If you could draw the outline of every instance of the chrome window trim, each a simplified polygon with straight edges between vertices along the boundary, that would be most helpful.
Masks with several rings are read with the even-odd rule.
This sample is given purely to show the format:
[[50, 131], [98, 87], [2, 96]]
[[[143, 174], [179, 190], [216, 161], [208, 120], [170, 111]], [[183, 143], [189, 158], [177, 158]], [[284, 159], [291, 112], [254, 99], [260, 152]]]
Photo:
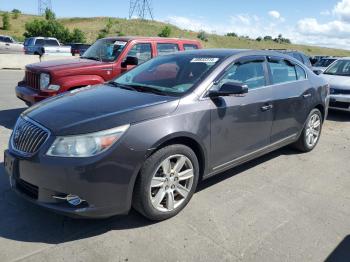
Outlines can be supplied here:
[[[309, 80], [309, 76], [307, 72], [304, 68], [305, 67], [301, 66], [299, 60], [298, 63], [294, 63], [303, 69], [306, 77], [307, 78], [303, 79], [299, 80], [299, 79], [291, 81], [274, 84], [266, 85], [257, 88], [247, 89], [249, 90], [248, 93], [253, 91], [255, 90], [259, 90], [264, 88], [268, 88], [281, 85], [287, 84], [300, 82], [307, 81]], [[213, 80], [199, 97], [199, 101], [211, 99], [205, 95], [207, 94], [209, 90], [213, 87], [214, 83], [214, 81]], [[224, 66], [225, 68], [224, 70], [228, 68], [235, 60], [238, 60], [235, 57], [233, 60], [227, 63], [228, 64]], [[214, 79], [222, 72], [221, 70], [216, 76]], [[266, 54], [265, 56], [267, 57]], [[257, 56], [259, 56], [258, 54]]]
[[[36, 151], [32, 153], [28, 153], [18, 150], [14, 147], [13, 140], [13, 136], [18, 124], [18, 120], [17, 120], [12, 133], [10, 137], [10, 150], [20, 156], [27, 157], [31, 157], [37, 153], [40, 149], [40, 148]], [[36, 126], [42, 129], [46, 132], [47, 132], [47, 138], [43, 141], [41, 146], [43, 146], [48, 140], [51, 136], [51, 131], [47, 128], [37, 122], [26, 116], [22, 116], [18, 117], [23, 119], [23, 120], [27, 121]]]

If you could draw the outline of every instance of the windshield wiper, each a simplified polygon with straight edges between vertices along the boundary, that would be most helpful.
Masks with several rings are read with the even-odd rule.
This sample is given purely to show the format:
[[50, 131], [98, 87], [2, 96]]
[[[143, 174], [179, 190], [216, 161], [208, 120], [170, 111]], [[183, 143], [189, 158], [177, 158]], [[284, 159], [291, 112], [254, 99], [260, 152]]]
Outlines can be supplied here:
[[116, 82], [110, 81], [112, 82], [107, 83], [113, 86], [128, 90], [136, 91], [140, 91], [135, 88], [131, 86], [127, 85], [120, 84]]

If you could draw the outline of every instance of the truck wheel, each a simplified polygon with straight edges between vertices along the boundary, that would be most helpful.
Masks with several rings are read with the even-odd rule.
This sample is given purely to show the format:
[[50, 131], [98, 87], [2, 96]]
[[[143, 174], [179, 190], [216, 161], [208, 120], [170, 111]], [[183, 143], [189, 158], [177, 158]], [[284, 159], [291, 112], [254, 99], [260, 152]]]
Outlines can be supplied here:
[[133, 207], [148, 219], [158, 221], [164, 220], [172, 217], [179, 213], [187, 204], [195, 191], [198, 182], [199, 172], [199, 166], [197, 158], [195, 154], [189, 147], [182, 145], [171, 145], [159, 150], [148, 158], [141, 169], [134, 191]]
[[295, 144], [293, 144], [294, 147], [302, 152], [309, 152], [313, 150], [315, 148], [319, 141], [321, 133], [322, 127], [322, 115], [320, 111], [316, 108], [310, 112], [310, 113], [307, 119], [306, 124], [298, 140]]

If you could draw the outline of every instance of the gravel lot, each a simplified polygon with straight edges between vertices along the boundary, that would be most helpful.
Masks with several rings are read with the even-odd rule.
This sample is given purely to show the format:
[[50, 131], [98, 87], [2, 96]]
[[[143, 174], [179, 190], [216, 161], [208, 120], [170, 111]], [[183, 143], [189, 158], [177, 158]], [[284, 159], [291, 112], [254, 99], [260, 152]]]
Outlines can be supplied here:
[[3, 151], [7, 146], [9, 135], [17, 117], [25, 108], [24, 104], [14, 96], [14, 86], [24, 75], [23, 71], [0, 71], [0, 249], [1, 261], [180, 261], [325, 261], [350, 261], [350, 158], [350, 114], [331, 112], [328, 120], [325, 124], [321, 140], [317, 148], [309, 154], [300, 154], [287, 148], [274, 152], [247, 164], [224, 173], [202, 183], [187, 208], [175, 218], [159, 223], [150, 223], [133, 210], [128, 216], [116, 217], [105, 220], [73, 220], [44, 210], [26, 202], [14, 194], [9, 188], [8, 179], [3, 168]]

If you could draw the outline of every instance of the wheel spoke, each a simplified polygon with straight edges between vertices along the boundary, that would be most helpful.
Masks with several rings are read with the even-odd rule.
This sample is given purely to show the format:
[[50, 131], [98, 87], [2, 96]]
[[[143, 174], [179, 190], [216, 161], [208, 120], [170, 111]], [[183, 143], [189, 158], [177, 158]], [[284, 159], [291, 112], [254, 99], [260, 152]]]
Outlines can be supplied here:
[[174, 167], [174, 169], [176, 172], [180, 172], [184, 165], [186, 161], [186, 157], [182, 156], [180, 156], [177, 161]]
[[186, 198], [187, 197], [189, 193], [189, 189], [186, 188], [180, 184], [178, 184], [176, 190], [183, 198]]
[[307, 138], [308, 144], [311, 145], [312, 143], [312, 139], [313, 135], [310, 133]]
[[320, 120], [317, 120], [315, 123], [314, 121], [313, 128], [316, 129], [320, 126], [321, 123]]
[[182, 181], [187, 180], [193, 177], [194, 176], [193, 169], [188, 169], [180, 173], [178, 173], [179, 179], [179, 181]]
[[153, 205], [157, 206], [161, 203], [164, 198], [166, 193], [164, 189], [162, 188], [160, 188], [155, 197], [152, 199]]
[[174, 204], [175, 200], [174, 197], [174, 193], [172, 191], [168, 191], [170, 192], [167, 192], [167, 197], [166, 206], [169, 211], [173, 210], [174, 208]]
[[164, 160], [162, 164], [162, 167], [164, 174], [168, 175], [169, 173], [170, 175], [171, 170], [171, 166], [170, 159], [166, 159], [168, 160]]
[[153, 178], [151, 182], [151, 188], [158, 187], [159, 187], [163, 186], [165, 182], [165, 178], [163, 177], [153, 177]]

